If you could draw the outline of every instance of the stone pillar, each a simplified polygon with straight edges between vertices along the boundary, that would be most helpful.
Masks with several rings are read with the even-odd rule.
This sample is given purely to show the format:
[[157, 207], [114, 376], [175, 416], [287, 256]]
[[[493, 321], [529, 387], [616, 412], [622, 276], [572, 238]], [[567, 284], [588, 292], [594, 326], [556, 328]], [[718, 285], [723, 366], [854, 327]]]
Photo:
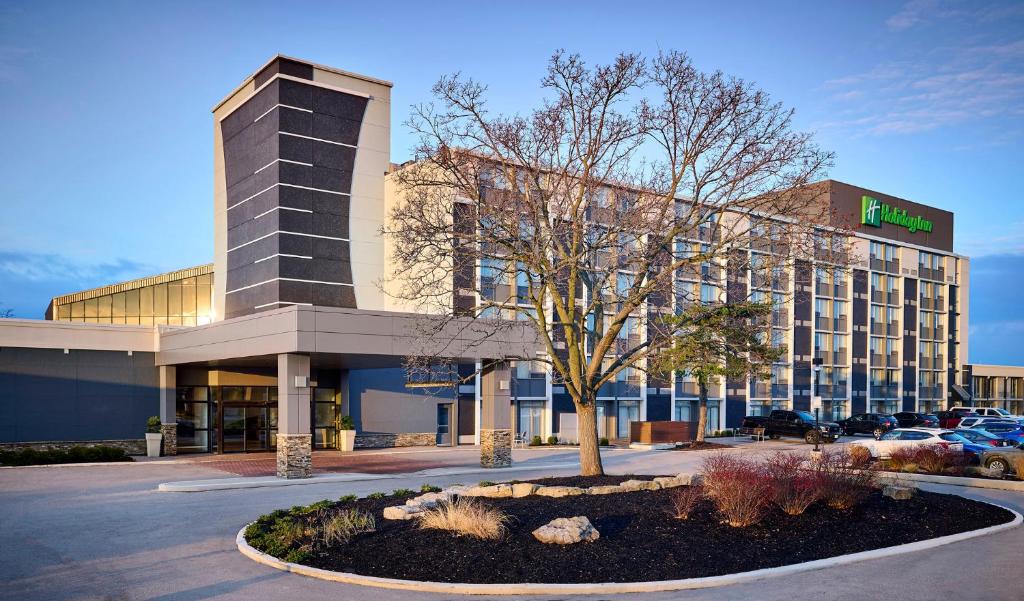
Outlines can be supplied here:
[[508, 362], [493, 362], [484, 365], [481, 377], [481, 391], [482, 403], [480, 425], [481, 457], [481, 466], [487, 468], [498, 468], [511, 466], [512, 461], [511, 452], [512, 440], [511, 415], [511, 374]]
[[312, 447], [309, 380], [310, 376], [310, 360], [308, 356], [292, 354], [280, 354], [278, 358], [278, 424], [277, 447], [277, 477], [290, 479], [311, 477], [312, 473]]
[[163, 437], [163, 455], [172, 456], [177, 454], [176, 398], [177, 394], [176, 377], [176, 366], [159, 366], [159, 397], [161, 429]]

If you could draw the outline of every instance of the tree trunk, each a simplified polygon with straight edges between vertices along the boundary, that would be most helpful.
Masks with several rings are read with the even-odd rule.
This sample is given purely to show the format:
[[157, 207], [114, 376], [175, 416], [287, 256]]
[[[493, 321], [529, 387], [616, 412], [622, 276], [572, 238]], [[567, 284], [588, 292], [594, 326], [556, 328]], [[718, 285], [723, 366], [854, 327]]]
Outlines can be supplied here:
[[604, 475], [603, 466], [600, 451], [596, 415], [596, 403], [592, 400], [585, 404], [576, 402], [576, 408], [578, 424], [580, 474], [584, 476]]
[[705, 441], [705, 433], [707, 426], [707, 411], [708, 389], [706, 382], [702, 380], [698, 381], [699, 391], [699, 414], [698, 425], [695, 442], [701, 443]]

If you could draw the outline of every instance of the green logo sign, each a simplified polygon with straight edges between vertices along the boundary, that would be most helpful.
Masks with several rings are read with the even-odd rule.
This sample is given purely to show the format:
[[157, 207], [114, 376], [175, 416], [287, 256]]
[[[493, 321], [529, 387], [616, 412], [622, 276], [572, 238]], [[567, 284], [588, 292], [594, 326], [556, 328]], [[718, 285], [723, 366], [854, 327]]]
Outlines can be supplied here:
[[896, 208], [882, 202], [875, 198], [865, 195], [862, 197], [861, 224], [876, 227], [881, 227], [883, 223], [889, 223], [906, 228], [912, 233], [920, 231], [927, 233], [932, 231], [933, 225], [931, 221], [919, 216], [909, 216], [906, 210]]

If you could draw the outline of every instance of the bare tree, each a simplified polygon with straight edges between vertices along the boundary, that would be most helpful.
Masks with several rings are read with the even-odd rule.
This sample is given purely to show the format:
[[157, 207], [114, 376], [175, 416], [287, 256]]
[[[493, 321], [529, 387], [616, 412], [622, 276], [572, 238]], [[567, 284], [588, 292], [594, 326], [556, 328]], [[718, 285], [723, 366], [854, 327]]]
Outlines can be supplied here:
[[434, 315], [471, 315], [493, 332], [523, 320], [533, 325], [546, 350], [543, 356], [521, 358], [549, 364], [553, 380], [572, 398], [578, 418], [581, 470], [584, 475], [602, 474], [595, 406], [601, 391], [613, 386], [636, 386], [643, 371], [658, 379], [649, 356], [672, 341], [674, 308], [698, 301], [705, 295], [725, 296], [730, 271], [747, 269], [752, 242], [772, 247], [756, 267], [765, 270], [813, 253], [813, 242], [831, 234], [814, 226], [829, 222], [809, 183], [821, 177], [833, 156], [817, 147], [809, 134], [792, 131], [792, 112], [746, 81], [695, 69], [685, 54], [670, 51], [647, 60], [636, 54], [621, 54], [609, 65], [588, 67], [579, 55], [553, 54], [541, 83], [550, 96], [525, 116], [494, 115], [487, 110], [485, 86], [457, 75], [441, 78], [433, 88], [435, 102], [415, 106], [408, 126], [419, 136], [414, 159], [390, 176], [397, 198], [383, 230], [395, 270], [386, 290], [402, 302]]

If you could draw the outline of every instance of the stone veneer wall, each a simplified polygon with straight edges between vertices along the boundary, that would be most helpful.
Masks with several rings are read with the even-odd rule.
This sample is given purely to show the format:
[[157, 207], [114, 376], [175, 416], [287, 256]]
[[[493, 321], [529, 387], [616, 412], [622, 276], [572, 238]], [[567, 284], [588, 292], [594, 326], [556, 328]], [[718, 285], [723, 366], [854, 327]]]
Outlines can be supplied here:
[[278, 433], [277, 438], [277, 477], [291, 479], [306, 478], [312, 476], [312, 434], [284, 434]]
[[480, 429], [481, 447], [481, 466], [487, 468], [498, 468], [511, 466], [512, 460], [511, 455], [512, 429]]
[[424, 432], [420, 433], [389, 433], [367, 434], [356, 434], [354, 448], [386, 448], [420, 446], [436, 446], [436, 433], [432, 432]]
[[85, 446], [83, 447], [106, 446], [122, 448], [130, 455], [146, 455], [146, 439], [131, 439], [129, 440], [101, 440], [79, 441], [49, 441], [27, 442], [0, 443], [0, 450], [15, 451], [24, 449], [47, 450], [62, 450], [66, 451], [74, 447]]
[[163, 453], [166, 456], [173, 456], [177, 455], [177, 424], [162, 424], [161, 426]]

